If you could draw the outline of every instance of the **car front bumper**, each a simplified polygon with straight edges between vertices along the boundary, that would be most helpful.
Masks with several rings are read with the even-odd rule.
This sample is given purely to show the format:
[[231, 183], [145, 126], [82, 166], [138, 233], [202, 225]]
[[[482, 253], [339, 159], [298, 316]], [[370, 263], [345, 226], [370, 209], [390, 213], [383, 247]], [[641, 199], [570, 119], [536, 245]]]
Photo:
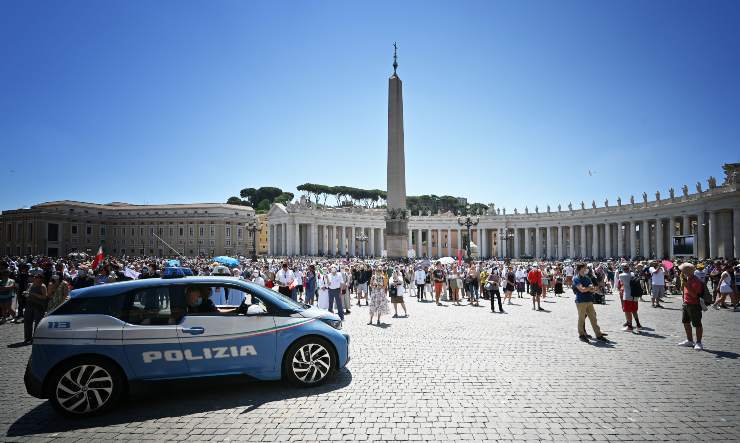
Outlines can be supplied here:
[[34, 397], [42, 399], [42, 398], [46, 398], [43, 391], [43, 385], [42, 381], [37, 378], [33, 373], [31, 369], [31, 363], [29, 359], [24, 375], [24, 383], [28, 394]]

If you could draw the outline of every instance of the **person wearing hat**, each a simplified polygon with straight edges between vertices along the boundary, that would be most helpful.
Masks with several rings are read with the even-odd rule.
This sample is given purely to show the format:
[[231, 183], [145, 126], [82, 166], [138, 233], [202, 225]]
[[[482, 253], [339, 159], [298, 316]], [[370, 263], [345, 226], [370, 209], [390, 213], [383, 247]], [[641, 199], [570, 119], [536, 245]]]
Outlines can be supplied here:
[[[703, 350], [702, 338], [703, 334], [702, 317], [702, 310], [699, 298], [703, 296], [704, 286], [698, 278], [694, 275], [695, 269], [693, 264], [686, 262], [679, 265], [679, 270], [684, 280], [683, 291], [682, 321], [686, 334], [686, 339], [677, 345], [687, 347], [692, 347], [697, 350]], [[692, 326], [696, 329], [696, 342], [693, 341]]]

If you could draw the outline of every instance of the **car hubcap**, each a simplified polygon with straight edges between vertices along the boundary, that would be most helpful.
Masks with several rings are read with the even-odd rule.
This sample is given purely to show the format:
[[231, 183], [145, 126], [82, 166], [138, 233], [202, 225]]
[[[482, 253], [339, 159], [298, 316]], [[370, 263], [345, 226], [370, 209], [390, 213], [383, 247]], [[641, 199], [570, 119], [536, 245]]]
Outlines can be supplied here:
[[113, 380], [108, 371], [98, 365], [81, 365], [68, 370], [60, 379], [56, 388], [56, 397], [60, 405], [66, 410], [73, 413], [82, 414], [94, 411], [102, 407], [109, 399], [113, 390]]
[[315, 343], [312, 343], [301, 346], [297, 351], [294, 356], [292, 364], [294, 374], [301, 382], [310, 384], [318, 382], [325, 378], [331, 367], [331, 356], [328, 350], [320, 344]]

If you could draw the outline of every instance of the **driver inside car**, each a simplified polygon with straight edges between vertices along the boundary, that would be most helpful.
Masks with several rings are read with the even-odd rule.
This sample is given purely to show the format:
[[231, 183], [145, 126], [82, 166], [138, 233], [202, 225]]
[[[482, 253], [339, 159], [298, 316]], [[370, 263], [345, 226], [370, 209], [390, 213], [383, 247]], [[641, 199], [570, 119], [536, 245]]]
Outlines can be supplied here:
[[188, 314], [217, 313], [231, 313], [236, 311], [236, 308], [218, 308], [209, 297], [211, 292], [208, 287], [200, 286], [191, 286], [186, 289], [185, 294]]

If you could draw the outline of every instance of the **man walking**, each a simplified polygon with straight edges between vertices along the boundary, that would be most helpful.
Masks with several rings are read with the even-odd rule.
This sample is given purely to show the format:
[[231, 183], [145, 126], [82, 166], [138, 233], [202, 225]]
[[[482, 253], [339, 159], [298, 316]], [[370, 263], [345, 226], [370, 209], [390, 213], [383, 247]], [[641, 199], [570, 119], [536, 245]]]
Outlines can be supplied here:
[[609, 341], [605, 338], [607, 334], [601, 332], [597, 322], [596, 313], [593, 304], [594, 299], [592, 294], [598, 290], [586, 275], [588, 269], [586, 263], [579, 263], [576, 267], [576, 271], [577, 275], [574, 279], [572, 288], [575, 295], [575, 299], [578, 315], [578, 327], [579, 339], [583, 342], [588, 343], [591, 336], [586, 334], [585, 323], [585, 318], [588, 317], [597, 340], [604, 342]]
[[[679, 346], [692, 347], [696, 350], [703, 350], [702, 338], [703, 334], [702, 317], [702, 308], [700, 304], [699, 297], [703, 296], [704, 287], [700, 280], [694, 275], [695, 268], [693, 264], [687, 262], [680, 265], [679, 269], [685, 281], [683, 288], [683, 296], [682, 321], [686, 335], [686, 340], [679, 343]], [[696, 329], [696, 342], [693, 341], [692, 326]]]
[[533, 268], [528, 272], [527, 279], [529, 283], [530, 292], [532, 297], [532, 309], [541, 311], [542, 310], [540, 303], [540, 297], [542, 293], [543, 282], [542, 281], [542, 273], [539, 268], [538, 264], [534, 264]]
[[334, 313], [333, 306], [335, 302], [337, 307], [337, 312], [341, 320], [344, 320], [344, 311], [341, 291], [345, 283], [342, 273], [337, 272], [337, 266], [332, 266], [331, 271], [328, 277], [329, 279], [329, 286], [328, 290], [329, 294], [329, 311]]
[[662, 263], [658, 262], [649, 268], [650, 276], [651, 274], [652, 298], [652, 306], [655, 308], [664, 308], [660, 303], [665, 294], [665, 272]]
[[633, 275], [630, 271], [629, 264], [624, 264], [622, 267], [622, 271], [618, 276], [618, 287], [620, 291], [620, 297], [622, 301], [622, 308], [626, 318], [626, 322], [622, 330], [626, 332], [633, 332], [634, 330], [632, 321], [634, 316], [636, 324], [636, 329], [639, 331], [642, 327], [637, 313], [639, 304], [639, 296], [633, 297], [631, 283]]

